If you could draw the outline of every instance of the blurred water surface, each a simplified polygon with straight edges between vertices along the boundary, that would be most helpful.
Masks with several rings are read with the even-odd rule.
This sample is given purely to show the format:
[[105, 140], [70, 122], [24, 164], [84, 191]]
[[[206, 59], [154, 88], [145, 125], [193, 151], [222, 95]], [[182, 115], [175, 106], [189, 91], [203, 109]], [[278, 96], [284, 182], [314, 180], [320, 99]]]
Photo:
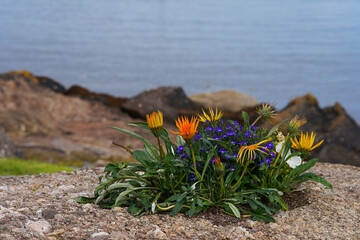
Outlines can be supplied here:
[[0, 72], [16, 69], [27, 69], [38, 75], [46, 75], [59, 81], [67, 87], [73, 84], [79, 84], [95, 91], [130, 97], [146, 89], [163, 85], [182, 86], [188, 94], [225, 89], [234, 89], [254, 96], [260, 101], [275, 101], [280, 109], [291, 99], [309, 92], [315, 95], [322, 106], [331, 105], [338, 100], [356, 120], [360, 123], [360, 109], [358, 105], [360, 98], [360, 0], [304, 0], [300, 1], [276, 0], [227, 0], [223, 1], [201, 0], [190, 1], [186, 0], [169, 1], [161, 0], [109, 0], [105, 1], [85, 0], [70, 1], [60, 0], [55, 1], [41, 0], [32, 1], [22, 0], [0, 0]]

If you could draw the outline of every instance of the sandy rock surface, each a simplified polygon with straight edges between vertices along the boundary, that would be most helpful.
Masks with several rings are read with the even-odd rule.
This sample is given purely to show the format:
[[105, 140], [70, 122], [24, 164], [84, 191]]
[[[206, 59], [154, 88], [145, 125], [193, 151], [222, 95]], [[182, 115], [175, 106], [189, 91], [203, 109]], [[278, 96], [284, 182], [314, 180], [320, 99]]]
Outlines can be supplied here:
[[238, 219], [220, 214], [209, 213], [198, 215], [192, 218], [182, 215], [171, 217], [167, 215], [149, 215], [138, 218], [133, 217], [123, 208], [118, 207], [110, 210], [102, 209], [92, 204], [81, 205], [72, 200], [82, 195], [91, 195], [98, 182], [98, 176], [102, 174], [104, 168], [85, 168], [70, 173], [62, 172], [58, 173], [16, 177], [0, 177], [0, 239], [359, 239], [360, 233], [360, 168], [337, 164], [319, 163], [312, 170], [333, 183], [334, 191], [329, 190], [317, 183], [307, 183], [302, 185], [301, 194], [293, 197], [296, 203], [296, 196], [301, 196], [301, 202], [307, 202], [288, 211], [282, 211], [275, 216], [277, 223], [255, 222], [249, 219]]

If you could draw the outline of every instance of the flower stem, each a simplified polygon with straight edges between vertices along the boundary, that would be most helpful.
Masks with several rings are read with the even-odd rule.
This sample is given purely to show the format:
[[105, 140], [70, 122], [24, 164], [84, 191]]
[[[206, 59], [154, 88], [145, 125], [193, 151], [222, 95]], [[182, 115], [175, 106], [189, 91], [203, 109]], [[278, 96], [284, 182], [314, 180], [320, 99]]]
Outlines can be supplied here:
[[259, 119], [260, 121], [261, 117], [260, 115], [251, 125], [252, 126], [254, 126], [258, 121]]
[[232, 191], [239, 185], [247, 169], [249, 162], [250, 161], [247, 161], [244, 169], [242, 174], [239, 179], [235, 184], [233, 187], [231, 187], [229, 191], [231, 192]]
[[220, 178], [221, 190], [220, 195], [220, 197], [221, 199], [224, 192], [224, 182], [223, 175], [221, 175]]
[[[281, 148], [280, 152], [279, 152], [275, 161], [273, 165], [273, 167], [275, 167], [279, 159], [282, 154], [285, 147], [286, 143], [287, 142], [289, 137], [289, 132], [285, 138], [284, 143]], [[273, 168], [271, 172], [271, 176], [272, 175], [275, 169]]]
[[193, 148], [191, 144], [190, 145], [191, 152], [192, 154], [193, 164], [194, 170], [196, 177], [200, 177], [200, 176], [197, 171], [196, 162]]
[[160, 141], [160, 137], [157, 137], [159, 147], [159, 151], [161, 160], [163, 160], [163, 159], [165, 155], [165, 154]]

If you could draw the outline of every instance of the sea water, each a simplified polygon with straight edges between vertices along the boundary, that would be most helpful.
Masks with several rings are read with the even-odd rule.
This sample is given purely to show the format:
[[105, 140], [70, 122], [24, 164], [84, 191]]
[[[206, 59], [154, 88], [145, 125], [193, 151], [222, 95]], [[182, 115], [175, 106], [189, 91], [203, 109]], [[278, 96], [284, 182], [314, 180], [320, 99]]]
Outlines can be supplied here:
[[66, 0], [51, 1], [47, 0], [0, 0], [0, 73], [12, 70], [27, 69], [37, 75], [43, 75], [53, 78], [68, 87], [73, 84], [81, 85], [93, 91], [128, 97], [133, 96], [144, 90], [161, 86], [182, 86], [188, 95], [203, 92], [232, 89], [254, 96], [260, 101], [276, 102], [278, 108], [283, 108], [293, 98], [311, 92], [319, 101], [322, 107], [340, 102], [356, 121], [360, 123], [360, 109], [358, 103], [360, 99], [360, 0], [303, 0], [299, 1], [279, 0], [226, 0], [222, 1], [204, 0], [109, 0], [105, 1], [87, 0], [70, 1]]

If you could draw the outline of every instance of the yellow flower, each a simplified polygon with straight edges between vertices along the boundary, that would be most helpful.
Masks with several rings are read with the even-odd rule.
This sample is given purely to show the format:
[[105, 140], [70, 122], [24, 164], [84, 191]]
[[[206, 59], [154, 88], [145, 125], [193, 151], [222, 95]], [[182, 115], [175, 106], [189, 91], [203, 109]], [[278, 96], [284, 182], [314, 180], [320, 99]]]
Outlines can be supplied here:
[[298, 115], [296, 115], [289, 123], [287, 127], [287, 131], [292, 134], [296, 134], [298, 133], [298, 129], [302, 126], [307, 123], [307, 119]]
[[311, 151], [321, 145], [324, 140], [320, 141], [319, 143], [314, 146], [313, 146], [316, 135], [314, 132], [311, 132], [311, 133], [310, 137], [307, 132], [306, 134], [303, 133], [302, 132], [299, 141], [298, 141], [296, 137], [294, 139], [290, 138], [290, 139], [292, 143], [292, 148], [296, 149], [303, 152], [307, 152]]
[[223, 111], [222, 113], [221, 109], [219, 113], [217, 107], [215, 113], [214, 112], [212, 108], [209, 108], [209, 115], [203, 110], [202, 109], [203, 113], [204, 116], [198, 115], [199, 117], [201, 122], [204, 122], [208, 121], [212, 123], [218, 121], [223, 115]]
[[147, 122], [150, 129], [157, 138], [163, 125], [163, 113], [160, 111], [157, 112], [154, 112], [149, 115], [148, 113], [146, 116]]
[[172, 133], [177, 134], [182, 136], [184, 140], [190, 143], [194, 136], [197, 131], [197, 126], [198, 128], [199, 121], [197, 118], [193, 117], [192, 116], [191, 121], [186, 117], [179, 117], [177, 121], [176, 119], [176, 126], [179, 128], [180, 132], [175, 132], [171, 131]]
[[240, 161], [241, 164], [245, 163], [243, 162], [247, 152], [248, 160], [253, 160], [256, 156], [256, 152], [254, 151], [258, 151], [261, 152], [265, 154], [269, 154], [266, 152], [270, 151], [266, 148], [259, 145], [272, 140], [272, 138], [270, 138], [259, 142], [259, 143], [248, 146], [242, 146], [239, 151], [237, 158], [237, 161]]

